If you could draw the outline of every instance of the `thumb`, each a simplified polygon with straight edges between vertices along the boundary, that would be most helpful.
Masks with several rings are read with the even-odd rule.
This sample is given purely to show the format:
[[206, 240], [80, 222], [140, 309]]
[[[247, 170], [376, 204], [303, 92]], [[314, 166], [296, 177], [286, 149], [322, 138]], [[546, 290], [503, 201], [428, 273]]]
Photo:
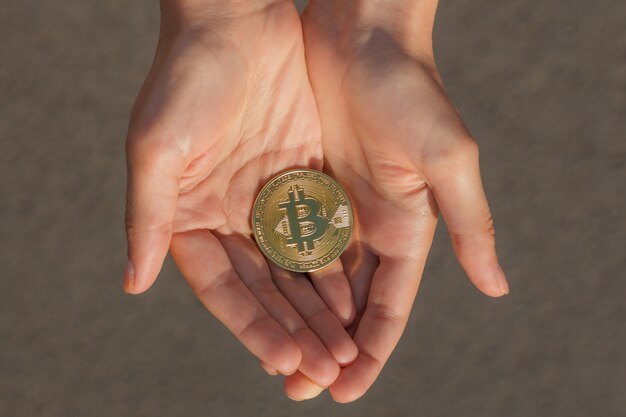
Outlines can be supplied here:
[[487, 295], [497, 297], [507, 294], [509, 290], [507, 281], [496, 254], [493, 224], [486, 196], [483, 187], [479, 168], [478, 147], [471, 137], [466, 136], [452, 142], [450, 147], [436, 163], [428, 168], [428, 177], [436, 199], [448, 227], [453, 247], [458, 259], [474, 285]]
[[128, 246], [128, 260], [124, 280], [124, 288], [127, 293], [138, 294], [148, 290], [158, 276], [169, 248], [172, 234], [172, 225], [176, 209], [179, 191], [179, 179], [182, 171], [183, 155], [175, 146], [169, 146], [142, 139], [138, 140], [129, 138], [126, 149], [128, 170], [125, 223]]

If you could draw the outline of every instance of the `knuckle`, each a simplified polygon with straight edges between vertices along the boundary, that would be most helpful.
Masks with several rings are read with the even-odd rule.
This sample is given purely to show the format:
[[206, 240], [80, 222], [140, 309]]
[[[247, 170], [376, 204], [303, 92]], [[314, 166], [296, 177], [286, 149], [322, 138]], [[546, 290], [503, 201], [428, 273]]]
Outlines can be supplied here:
[[326, 306], [323, 307], [315, 311], [305, 318], [306, 321], [309, 326], [317, 319], [324, 319], [324, 317], [328, 315], [329, 311], [330, 312]]
[[477, 142], [469, 136], [462, 136], [457, 138], [449, 145], [444, 154], [447, 160], [456, 161], [461, 161], [477, 159], [478, 158], [479, 150]]
[[491, 215], [489, 215], [488, 219], [485, 224], [484, 235], [490, 244], [495, 246], [495, 229], [493, 219]]
[[405, 317], [401, 313], [394, 311], [391, 307], [381, 303], [372, 303], [367, 306], [364, 315], [371, 317], [371, 318], [381, 320], [385, 322], [398, 323], [402, 323], [405, 321]]
[[131, 211], [128, 207], [125, 212], [125, 215], [124, 222], [127, 235], [129, 235], [133, 230], [133, 223], [134, 225], [133, 216]]
[[451, 229], [449, 232], [453, 245], [461, 247], [461, 246], [470, 247], [482, 247], [483, 243], [489, 246], [495, 246], [495, 230], [493, 220], [491, 214], [487, 213], [485, 220], [478, 220], [465, 230], [457, 230]]
[[130, 166], [152, 171], [161, 171], [167, 167], [174, 165], [179, 165], [178, 162], [187, 157], [191, 146], [190, 141], [186, 140], [172, 140], [156, 139], [147, 135], [130, 136], [126, 143], [126, 154]]
[[450, 140], [446, 141], [437, 147], [435, 151], [430, 153], [429, 164], [432, 168], [441, 168], [448, 169], [452, 165], [464, 164], [469, 163], [473, 163], [477, 161], [479, 156], [479, 148], [477, 142], [468, 135], [462, 135]]
[[167, 147], [157, 141], [153, 141], [142, 139], [134, 139], [127, 141], [127, 156], [130, 163], [134, 166], [139, 166], [144, 168], [151, 167], [157, 167], [161, 165], [166, 158], [168, 151]]
[[169, 235], [172, 233], [172, 224], [169, 222], [159, 222], [155, 219], [144, 216], [133, 216], [133, 210], [129, 208], [125, 213], [125, 218], [124, 222], [126, 235], [129, 240], [139, 236], [145, 236], [146, 233], [160, 235], [160, 236]]
[[276, 288], [273, 284], [270, 277], [266, 276], [261, 276], [256, 278], [255, 278], [246, 284], [249, 290], [255, 295], [257, 299], [270, 299], [276, 296], [277, 292]]
[[201, 283], [200, 285], [193, 285], [192, 289], [197, 298], [205, 302], [209, 302], [216, 297], [218, 297], [222, 294], [237, 290], [239, 283], [233, 275], [229, 273], [224, 274], [220, 274], [216, 279]]
[[464, 156], [472, 158], [478, 158], [479, 152], [479, 145], [474, 139], [469, 136], [466, 136], [459, 139], [454, 146], [455, 148], [455, 156], [459, 157], [460, 156]]
[[236, 337], [241, 338], [245, 337], [247, 333], [252, 332], [257, 328], [262, 327], [263, 323], [268, 322], [268, 317], [264, 315], [259, 315], [254, 317], [247, 323], [242, 327], [238, 329], [234, 329], [233, 332]]

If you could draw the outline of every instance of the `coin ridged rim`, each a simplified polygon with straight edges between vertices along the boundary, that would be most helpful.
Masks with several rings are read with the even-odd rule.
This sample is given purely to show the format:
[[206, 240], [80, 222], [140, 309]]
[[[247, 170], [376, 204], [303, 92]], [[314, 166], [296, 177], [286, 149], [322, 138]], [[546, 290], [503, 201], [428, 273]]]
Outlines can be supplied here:
[[[294, 168], [280, 173], [270, 178], [258, 193], [255, 199], [251, 216], [251, 223], [254, 240], [264, 256], [266, 258], [276, 265], [284, 269], [292, 272], [303, 273], [314, 272], [322, 269], [329, 265], [341, 256], [349, 244], [351, 240], [354, 224], [354, 219], [351, 201], [347, 193], [341, 184], [336, 180], [330, 176], [320, 171], [306, 168]], [[340, 249], [334, 257], [327, 263], [321, 267], [309, 269], [294, 269], [278, 263], [267, 252], [263, 244], [259, 242], [256, 230], [257, 218], [255, 214], [259, 204], [259, 200], [264, 193], [270, 186], [273, 182], [282, 177], [299, 172], [312, 173], [324, 177], [336, 185], [338, 189], [345, 197], [346, 204], [348, 208], [348, 213], [350, 224], [347, 238]]]

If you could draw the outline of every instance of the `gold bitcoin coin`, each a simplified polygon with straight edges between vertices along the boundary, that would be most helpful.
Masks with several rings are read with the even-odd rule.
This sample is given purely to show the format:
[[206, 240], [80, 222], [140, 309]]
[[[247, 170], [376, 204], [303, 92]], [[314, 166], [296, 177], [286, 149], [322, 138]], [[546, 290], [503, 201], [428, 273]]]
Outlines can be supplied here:
[[252, 228], [257, 244], [266, 257], [284, 269], [297, 272], [311, 272], [322, 268], [338, 258], [347, 246], [352, 232], [353, 216], [350, 202], [345, 192], [337, 182], [327, 175], [317, 171], [306, 169], [297, 169], [282, 173], [271, 179], [262, 189], [256, 199], [252, 214]]

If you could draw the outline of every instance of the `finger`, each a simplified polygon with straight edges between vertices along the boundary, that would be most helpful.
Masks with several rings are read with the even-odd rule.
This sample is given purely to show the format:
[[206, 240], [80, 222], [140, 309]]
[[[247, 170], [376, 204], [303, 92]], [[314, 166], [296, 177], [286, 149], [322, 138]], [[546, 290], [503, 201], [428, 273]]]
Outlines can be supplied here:
[[348, 327], [354, 319], [355, 315], [355, 306], [349, 283], [344, 273], [342, 264], [339, 258], [327, 266], [320, 270], [308, 273], [311, 280], [316, 291], [328, 307], [336, 316], [344, 327]]
[[192, 231], [173, 235], [171, 250], [174, 259], [197, 296], [210, 312], [214, 314], [250, 351], [262, 361], [283, 374], [294, 373], [301, 361], [302, 353], [293, 338], [272, 318], [239, 278], [223, 248], [215, 237], [208, 231]]
[[252, 239], [236, 234], [218, 236], [236, 270], [244, 283], [268, 312], [294, 339], [302, 351], [302, 358], [299, 369], [317, 384], [323, 386], [328, 386], [334, 381], [339, 373], [339, 366], [333, 357], [299, 314], [275, 286], [265, 260]]
[[284, 384], [284, 389], [287, 396], [294, 401], [301, 401], [311, 399], [317, 397], [325, 389], [316, 384], [299, 371], [295, 373], [285, 377]]
[[498, 297], [509, 293], [509, 288], [505, 275], [500, 267], [496, 253], [493, 223], [486, 196], [483, 187], [480, 174], [477, 145], [470, 139], [466, 139], [453, 151], [434, 166], [429, 168], [428, 177], [431, 186], [448, 228], [454, 250], [462, 266], [475, 286], [487, 295]]
[[425, 260], [426, 253], [422, 253], [417, 259], [395, 260], [384, 257], [374, 275], [368, 301], [355, 335], [355, 341], [359, 349], [359, 355], [354, 363], [342, 369], [340, 375], [330, 388], [331, 396], [338, 402], [349, 402], [360, 398], [369, 388], [373, 384], [400, 338], [404, 330], [418, 287]]
[[277, 375], [279, 374], [278, 370], [271, 366], [267, 364], [262, 361], [260, 361], [260, 363], [262, 367], [268, 375], [273, 376]]
[[351, 243], [341, 257], [343, 266], [349, 282], [354, 299], [356, 312], [355, 318], [348, 330], [349, 334], [354, 335], [363, 312], [365, 308], [371, 285], [371, 281], [375, 271], [379, 265], [379, 261], [378, 257], [366, 248], [357, 238], [354, 243]]
[[358, 353], [356, 345], [337, 318], [328, 308], [324, 302], [318, 295], [312, 285], [304, 274], [299, 274], [282, 269], [275, 265], [269, 265], [274, 281], [281, 292], [291, 303], [308, 325], [317, 335], [339, 365], [346, 365], [354, 361]]
[[134, 139], [128, 139], [127, 146], [128, 176], [127, 183], [126, 218], [126, 230], [128, 245], [128, 262], [125, 273], [124, 288], [129, 293], [138, 294], [147, 290], [157, 278], [170, 245], [173, 223], [179, 191], [179, 180], [183, 162], [181, 153], [159, 146], [152, 146]]

